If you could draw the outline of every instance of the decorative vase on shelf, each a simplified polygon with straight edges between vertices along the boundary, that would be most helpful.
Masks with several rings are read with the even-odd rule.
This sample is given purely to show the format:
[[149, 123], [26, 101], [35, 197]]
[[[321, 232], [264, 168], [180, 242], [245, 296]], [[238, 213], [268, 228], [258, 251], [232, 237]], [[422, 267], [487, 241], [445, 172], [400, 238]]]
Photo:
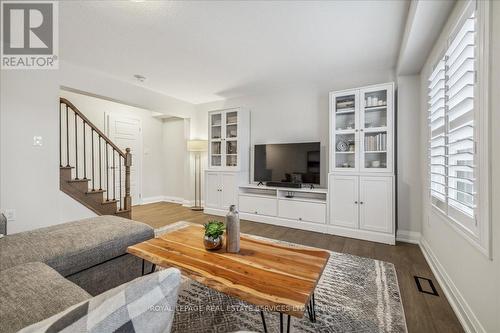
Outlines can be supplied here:
[[234, 204], [229, 207], [229, 211], [226, 217], [226, 251], [232, 253], [238, 253], [240, 250], [240, 221], [238, 212], [237, 212]]

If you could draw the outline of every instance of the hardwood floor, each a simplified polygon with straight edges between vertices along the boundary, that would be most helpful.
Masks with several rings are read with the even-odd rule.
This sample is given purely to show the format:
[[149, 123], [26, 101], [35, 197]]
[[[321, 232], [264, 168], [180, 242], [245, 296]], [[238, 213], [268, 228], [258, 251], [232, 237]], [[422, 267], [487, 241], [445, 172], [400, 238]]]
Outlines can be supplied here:
[[[418, 246], [406, 243], [399, 243], [395, 246], [312, 232], [248, 221], [241, 221], [241, 232], [325, 249], [333, 251], [351, 254], [390, 262], [395, 265], [409, 332], [438, 333], [464, 332], [450, 305], [447, 301], [441, 288], [434, 277]], [[132, 218], [150, 225], [155, 228], [181, 221], [187, 221], [202, 224], [212, 219], [224, 220], [223, 217], [207, 215], [202, 212], [196, 212], [177, 204], [163, 202], [133, 207]], [[419, 292], [416, 287], [414, 275], [426, 278], [432, 279], [440, 296], [435, 296]]]

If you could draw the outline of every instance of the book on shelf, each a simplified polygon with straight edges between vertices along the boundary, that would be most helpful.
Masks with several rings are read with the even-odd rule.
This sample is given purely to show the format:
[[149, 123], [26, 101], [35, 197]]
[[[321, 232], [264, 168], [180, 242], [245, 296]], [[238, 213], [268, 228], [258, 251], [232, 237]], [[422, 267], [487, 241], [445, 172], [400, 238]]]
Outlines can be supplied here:
[[387, 149], [387, 133], [379, 133], [381, 134], [373, 135], [369, 135], [365, 137], [365, 151], [386, 151]]

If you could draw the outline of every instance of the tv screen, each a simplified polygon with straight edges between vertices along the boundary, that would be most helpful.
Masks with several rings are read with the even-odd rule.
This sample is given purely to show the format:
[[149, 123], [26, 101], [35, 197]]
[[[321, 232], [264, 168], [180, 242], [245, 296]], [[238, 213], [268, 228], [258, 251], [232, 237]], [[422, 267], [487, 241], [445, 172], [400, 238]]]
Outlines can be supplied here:
[[269, 144], [254, 146], [254, 181], [259, 182], [269, 182], [267, 181], [313, 184], [320, 184], [320, 142], [314, 142], [312, 143]]

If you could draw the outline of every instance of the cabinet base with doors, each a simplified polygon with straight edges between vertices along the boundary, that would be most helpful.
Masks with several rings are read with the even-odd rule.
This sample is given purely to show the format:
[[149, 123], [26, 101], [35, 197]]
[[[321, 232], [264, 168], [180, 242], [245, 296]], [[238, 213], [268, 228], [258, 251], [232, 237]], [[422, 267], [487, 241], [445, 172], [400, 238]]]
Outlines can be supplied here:
[[222, 216], [227, 214], [231, 205], [235, 205], [238, 209], [238, 190], [239, 186], [247, 182], [248, 182], [248, 172], [217, 171], [211, 171], [207, 170], [205, 173], [205, 192], [204, 213], [209, 214]]
[[329, 229], [338, 235], [391, 244], [395, 244], [395, 216], [394, 139], [394, 83], [387, 83], [330, 93], [330, 160], [329, 189]]
[[394, 176], [329, 174], [329, 218], [330, 230], [337, 235], [391, 244], [395, 244], [395, 221], [394, 208], [395, 202]]

